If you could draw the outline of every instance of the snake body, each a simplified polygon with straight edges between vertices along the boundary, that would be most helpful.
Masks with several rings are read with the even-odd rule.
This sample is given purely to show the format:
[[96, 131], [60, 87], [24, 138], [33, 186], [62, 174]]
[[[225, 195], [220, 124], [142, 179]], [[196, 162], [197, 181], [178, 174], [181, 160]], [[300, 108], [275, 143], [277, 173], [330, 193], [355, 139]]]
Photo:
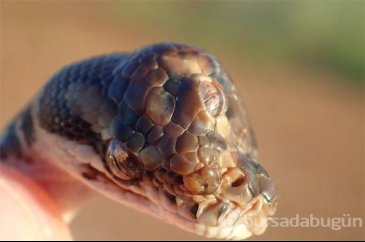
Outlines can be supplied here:
[[[65, 67], [55, 74], [38, 95], [14, 120], [1, 135], [1, 161], [37, 179], [42, 176], [56, 180], [64, 176], [72, 177], [74, 186], [80, 182], [113, 199], [200, 235], [221, 239], [242, 239], [265, 231], [268, 219], [275, 211], [277, 198], [273, 181], [258, 160], [254, 135], [232, 80], [213, 56], [200, 49], [182, 44], [164, 43], [144, 47], [132, 53], [119, 53], [95, 57]], [[56, 186], [51, 189], [54, 194], [61, 192], [65, 187]]]

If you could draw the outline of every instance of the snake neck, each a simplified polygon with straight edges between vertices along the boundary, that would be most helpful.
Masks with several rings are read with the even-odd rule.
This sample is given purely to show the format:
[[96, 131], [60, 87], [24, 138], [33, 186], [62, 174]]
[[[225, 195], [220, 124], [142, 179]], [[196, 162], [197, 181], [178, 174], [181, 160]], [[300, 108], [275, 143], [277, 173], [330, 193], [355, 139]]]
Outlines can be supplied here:
[[45, 156], [40, 154], [39, 149], [35, 149], [40, 138], [37, 133], [38, 123], [32, 114], [34, 107], [34, 102], [16, 116], [6, 129], [1, 132], [0, 141], [0, 162], [1, 164], [14, 169], [34, 181], [47, 193], [54, 199], [66, 222], [70, 222], [76, 213], [83, 204], [95, 196], [94, 192], [67, 172], [59, 168], [56, 164], [57, 161], [51, 156]]

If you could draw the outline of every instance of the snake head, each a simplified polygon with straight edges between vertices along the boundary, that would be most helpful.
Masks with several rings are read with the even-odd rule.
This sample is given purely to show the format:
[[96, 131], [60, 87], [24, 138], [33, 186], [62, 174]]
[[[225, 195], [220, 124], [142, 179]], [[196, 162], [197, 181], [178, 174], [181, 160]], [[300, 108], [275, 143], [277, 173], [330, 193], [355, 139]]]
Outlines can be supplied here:
[[[108, 89], [108, 97], [118, 106], [118, 111], [111, 121], [109, 126], [103, 130], [103, 139], [106, 143], [104, 158], [108, 174], [116, 184], [149, 202], [151, 213], [186, 229], [201, 235], [223, 239], [242, 239], [254, 234], [261, 234], [266, 230], [268, 218], [274, 213], [276, 206], [276, 194], [273, 181], [258, 160], [254, 135], [231, 78], [223, 71], [218, 61], [211, 55], [199, 49], [190, 46], [178, 44], [158, 44], [138, 50], [113, 69], [114, 79]], [[143, 199], [135, 199], [136, 204]]]

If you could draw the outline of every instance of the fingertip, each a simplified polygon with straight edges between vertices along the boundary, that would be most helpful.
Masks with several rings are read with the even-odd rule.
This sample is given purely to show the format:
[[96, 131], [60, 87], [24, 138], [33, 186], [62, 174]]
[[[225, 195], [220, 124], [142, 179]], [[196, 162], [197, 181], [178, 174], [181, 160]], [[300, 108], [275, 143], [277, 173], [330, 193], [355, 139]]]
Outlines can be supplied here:
[[1, 216], [0, 225], [0, 240], [71, 240], [70, 232], [66, 225], [62, 220], [61, 214], [55, 202], [40, 186], [30, 179], [11, 168], [0, 164], [0, 212]]

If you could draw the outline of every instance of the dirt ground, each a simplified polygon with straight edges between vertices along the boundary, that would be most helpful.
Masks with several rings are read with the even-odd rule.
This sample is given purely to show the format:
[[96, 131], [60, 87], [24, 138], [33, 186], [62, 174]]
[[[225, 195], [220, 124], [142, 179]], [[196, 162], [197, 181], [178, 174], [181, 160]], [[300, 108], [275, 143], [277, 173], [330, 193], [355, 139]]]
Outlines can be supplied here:
[[[279, 192], [279, 205], [276, 217], [294, 217], [298, 214], [308, 217], [312, 214], [316, 217], [342, 217], [346, 214], [365, 219], [365, 166], [364, 139], [365, 135], [364, 92], [344, 85], [328, 83], [341, 83], [340, 78], [330, 73], [309, 73], [299, 69], [271, 69], [250, 63], [243, 57], [239, 64], [231, 60], [230, 53], [220, 58], [235, 81], [247, 108], [259, 142], [259, 154], [264, 165], [276, 181]], [[118, 50], [132, 50], [150, 43], [168, 40], [185, 41], [161, 32], [157, 29], [147, 31], [141, 26], [133, 26], [117, 24], [92, 8], [84, 8], [82, 4], [72, 7], [61, 4], [41, 4], [37, 2], [28, 3], [1, 1], [1, 45], [0, 66], [1, 70], [0, 129], [32, 98], [54, 72], [67, 63], [97, 54], [112, 52]], [[185, 232], [156, 219], [125, 207], [101, 197], [98, 197], [83, 209], [70, 225], [75, 239], [90, 240], [102, 239], [117, 240], [199, 240], [203, 238]], [[347, 240], [365, 239], [365, 228], [346, 228], [336, 231], [329, 228], [269, 228], [265, 234], [252, 240], [324, 239]]]

